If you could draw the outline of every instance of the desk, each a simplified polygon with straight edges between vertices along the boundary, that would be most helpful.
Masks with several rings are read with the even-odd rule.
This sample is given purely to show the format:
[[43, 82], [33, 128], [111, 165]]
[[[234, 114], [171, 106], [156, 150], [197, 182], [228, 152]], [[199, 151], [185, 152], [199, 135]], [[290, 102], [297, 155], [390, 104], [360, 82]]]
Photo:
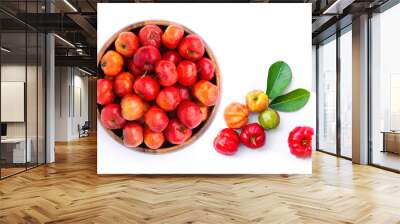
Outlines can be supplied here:
[[383, 151], [381, 152], [390, 152], [398, 154], [400, 154], [400, 131], [384, 131], [380, 133], [384, 134], [383, 135]]
[[[27, 142], [26, 153], [25, 152], [25, 138], [4, 138], [6, 139], [1, 139], [2, 151], [2, 157], [6, 159], [7, 162], [12, 163], [20, 163], [31, 162], [31, 145], [32, 143], [30, 138], [27, 138]], [[5, 155], [3, 157], [3, 151]], [[12, 148], [9, 147], [11, 146]]]

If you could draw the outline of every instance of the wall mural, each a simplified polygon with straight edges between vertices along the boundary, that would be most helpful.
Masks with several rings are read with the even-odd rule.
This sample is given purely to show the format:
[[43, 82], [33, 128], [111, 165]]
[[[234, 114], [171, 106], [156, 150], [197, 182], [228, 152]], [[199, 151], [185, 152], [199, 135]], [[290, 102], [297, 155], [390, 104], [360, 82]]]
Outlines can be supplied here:
[[311, 40], [310, 5], [265, 4], [98, 4], [98, 53], [97, 62], [98, 70], [97, 91], [98, 129], [98, 174], [225, 174], [310, 173], [315, 121], [315, 99], [311, 70]]

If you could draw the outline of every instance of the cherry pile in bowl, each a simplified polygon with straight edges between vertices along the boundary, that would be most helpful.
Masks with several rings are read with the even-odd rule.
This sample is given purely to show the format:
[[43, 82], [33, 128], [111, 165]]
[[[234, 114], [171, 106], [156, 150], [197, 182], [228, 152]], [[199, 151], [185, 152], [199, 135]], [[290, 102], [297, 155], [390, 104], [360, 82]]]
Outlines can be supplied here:
[[178, 24], [143, 24], [139, 26], [128, 28], [120, 33], [111, 40], [98, 58], [97, 103], [101, 124], [126, 146], [144, 151], [158, 151], [183, 145], [204, 127], [219, 98], [219, 87], [216, 64], [202, 39]]

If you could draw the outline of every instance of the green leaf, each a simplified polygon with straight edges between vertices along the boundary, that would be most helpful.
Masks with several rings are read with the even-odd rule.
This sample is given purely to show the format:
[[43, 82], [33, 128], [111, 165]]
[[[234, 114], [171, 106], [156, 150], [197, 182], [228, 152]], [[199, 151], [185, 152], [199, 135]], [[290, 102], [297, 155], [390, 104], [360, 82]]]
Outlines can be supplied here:
[[269, 98], [273, 99], [279, 96], [287, 87], [290, 83], [292, 79], [292, 73], [290, 68], [289, 65], [282, 61], [278, 61], [271, 65], [268, 72], [267, 84], [267, 88], [266, 92]]
[[299, 89], [294, 90], [284, 95], [282, 95], [276, 98], [270, 103], [269, 107], [278, 111], [287, 112], [291, 112], [296, 111], [300, 109], [305, 106], [308, 101], [310, 96], [310, 92], [304, 89], [299, 88]]

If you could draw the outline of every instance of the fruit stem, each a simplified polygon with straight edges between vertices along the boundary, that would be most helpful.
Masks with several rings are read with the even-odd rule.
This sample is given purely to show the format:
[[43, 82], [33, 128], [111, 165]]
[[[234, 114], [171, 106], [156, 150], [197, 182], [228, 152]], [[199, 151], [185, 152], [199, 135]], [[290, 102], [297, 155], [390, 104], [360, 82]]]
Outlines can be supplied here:
[[250, 139], [251, 143], [254, 145], [256, 145], [256, 137], [254, 136], [253, 135]]
[[142, 77], [146, 76], [148, 71], [146, 69], [145, 71], [141, 77]]
[[187, 54], [191, 55], [192, 56], [196, 54], [197, 52], [194, 50], [189, 50], [191, 49], [187, 50]]

